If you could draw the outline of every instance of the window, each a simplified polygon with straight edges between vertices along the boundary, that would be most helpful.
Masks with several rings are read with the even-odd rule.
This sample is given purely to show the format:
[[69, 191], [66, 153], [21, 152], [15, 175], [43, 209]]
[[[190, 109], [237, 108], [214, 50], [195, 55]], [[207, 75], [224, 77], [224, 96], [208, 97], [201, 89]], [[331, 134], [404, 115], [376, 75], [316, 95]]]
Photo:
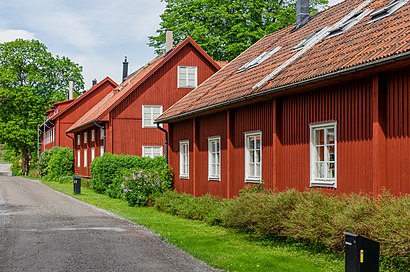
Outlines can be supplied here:
[[77, 167], [81, 167], [81, 154], [80, 150], [77, 150]]
[[94, 160], [95, 156], [95, 149], [93, 146], [91, 149], [91, 162]]
[[87, 151], [85, 148], [83, 152], [84, 154], [84, 162], [83, 166], [86, 167], [87, 167], [88, 162], [87, 158], [88, 160], [87, 155]]
[[178, 88], [196, 88], [197, 86], [197, 67], [195, 66], [178, 66]]
[[156, 126], [154, 122], [156, 118], [162, 114], [162, 111], [163, 107], [159, 105], [155, 105], [151, 106], [143, 105], [142, 108], [143, 113], [142, 120], [142, 127], [145, 128], [156, 128]]
[[211, 137], [209, 138], [208, 139], [208, 180], [220, 180], [220, 137]]
[[81, 143], [81, 136], [79, 133], [77, 136], [77, 145], [80, 145]]
[[104, 146], [100, 146], [100, 156], [103, 156], [105, 152], [105, 150]]
[[179, 143], [180, 161], [180, 178], [183, 178], [188, 179], [189, 177], [189, 141], [182, 141]]
[[360, 11], [354, 12], [350, 14], [344, 18], [338, 23], [333, 26], [329, 32], [327, 39], [338, 35], [345, 32], [346, 31], [352, 27], [357, 23], [363, 18], [370, 13], [370, 10], [366, 10], [364, 11]]
[[393, 0], [386, 6], [376, 11], [371, 14], [371, 22], [374, 21], [381, 19], [388, 16], [392, 14], [408, 2], [408, 0]]
[[104, 138], [104, 131], [105, 133], [104, 128], [100, 128], [100, 140], [103, 140]]
[[260, 182], [261, 180], [262, 153], [262, 142], [261, 144], [262, 136], [262, 132], [253, 132], [251, 133], [245, 133], [245, 177], [246, 181], [253, 182]]
[[279, 46], [269, 51], [266, 51], [254, 58], [250, 61], [246, 63], [238, 69], [238, 72], [241, 72], [259, 65], [270, 57], [275, 53], [281, 49], [281, 47]]
[[88, 143], [87, 142], [87, 132], [84, 132], [84, 144]]
[[95, 131], [93, 128], [91, 131], [91, 142], [95, 141]]
[[144, 156], [152, 158], [159, 156], [162, 156], [162, 146], [143, 146], [142, 149], [142, 156]]
[[310, 126], [310, 166], [311, 170], [310, 177], [310, 185], [313, 186], [336, 187], [336, 157], [336, 145], [337, 141], [336, 136], [336, 122], [331, 122], [333, 123], [316, 124]]

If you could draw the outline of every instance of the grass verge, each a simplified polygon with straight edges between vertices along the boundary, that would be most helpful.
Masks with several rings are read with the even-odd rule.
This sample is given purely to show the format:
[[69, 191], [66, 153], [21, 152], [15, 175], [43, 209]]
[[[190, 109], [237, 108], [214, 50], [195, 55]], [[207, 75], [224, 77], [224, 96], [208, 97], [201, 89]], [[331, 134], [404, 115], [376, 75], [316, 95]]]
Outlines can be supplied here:
[[344, 271], [344, 264], [342, 256], [321, 252], [315, 252], [293, 245], [278, 242], [254, 239], [248, 235], [233, 230], [215, 226], [210, 226], [200, 222], [181, 218], [160, 212], [152, 208], [146, 208], [130, 207], [125, 201], [110, 198], [104, 195], [98, 194], [87, 188], [82, 188], [82, 194], [74, 196], [72, 184], [41, 181], [46, 185], [56, 190], [98, 207], [104, 209], [150, 229], [161, 236], [165, 240], [214, 267], [230, 271], [302, 271], [306, 272], [327, 271]]

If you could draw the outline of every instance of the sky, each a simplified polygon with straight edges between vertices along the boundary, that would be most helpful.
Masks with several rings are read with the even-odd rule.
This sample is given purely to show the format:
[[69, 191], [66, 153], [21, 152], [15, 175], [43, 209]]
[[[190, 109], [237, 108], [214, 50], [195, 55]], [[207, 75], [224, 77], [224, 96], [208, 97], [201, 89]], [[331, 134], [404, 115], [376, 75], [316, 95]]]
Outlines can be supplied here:
[[[118, 83], [121, 83], [123, 59], [127, 56], [129, 64], [129, 73], [139, 68], [155, 57], [154, 48], [148, 46], [148, 36], [154, 36], [159, 27], [160, 17], [164, 10], [166, 4], [158, 0], [48, 0], [1, 0], [0, 5], [0, 43], [14, 40], [18, 38], [40, 40], [53, 55], [65, 56], [83, 67], [83, 75], [87, 90], [91, 87], [91, 83], [94, 78], [99, 81], [108, 76]], [[331, 4], [342, 1], [340, 0], [330, 0]]]

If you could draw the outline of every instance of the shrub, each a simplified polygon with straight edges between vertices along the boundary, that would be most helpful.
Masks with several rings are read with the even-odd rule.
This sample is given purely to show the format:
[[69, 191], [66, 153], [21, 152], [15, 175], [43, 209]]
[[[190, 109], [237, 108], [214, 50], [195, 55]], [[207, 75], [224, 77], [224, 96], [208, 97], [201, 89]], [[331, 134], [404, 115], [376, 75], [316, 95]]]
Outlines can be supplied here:
[[393, 196], [388, 193], [378, 197], [373, 197], [361, 194], [342, 195], [338, 196], [324, 193], [318, 190], [299, 192], [295, 190], [290, 190], [283, 192], [271, 192], [251, 187], [242, 191], [239, 197], [227, 200], [222, 200], [216, 197], [208, 195], [197, 198], [190, 195], [173, 192], [167, 192], [156, 198], [155, 206], [159, 210], [186, 218], [199, 220], [212, 224], [217, 224], [246, 231], [253, 235], [263, 238], [270, 238], [277, 237], [310, 245], [317, 249], [328, 248], [342, 253], [344, 249], [344, 231], [356, 233], [378, 241], [381, 245], [381, 266], [383, 271], [409, 271], [410, 263], [410, 195], [399, 197]]
[[125, 176], [124, 181], [121, 185], [124, 193], [124, 197], [130, 206], [146, 206], [148, 203], [153, 202], [155, 196], [156, 196], [171, 188], [171, 184], [165, 181], [161, 180], [161, 176], [157, 170], [149, 169], [145, 170], [130, 170], [128, 174]]
[[284, 231], [286, 227], [284, 225], [294, 207], [300, 200], [300, 193], [295, 190], [290, 190], [285, 192], [275, 193], [263, 190], [259, 191], [251, 190], [246, 190], [241, 192], [240, 197], [235, 198], [229, 202], [228, 207], [225, 212], [223, 224], [228, 227], [238, 228], [249, 231], [258, 236], [263, 237], [273, 237], [284, 236]]
[[95, 158], [90, 167], [92, 176], [91, 183], [94, 190], [99, 193], [105, 193], [107, 189], [111, 190], [110, 195], [115, 196], [118, 189], [122, 182], [118, 175], [123, 175], [122, 169], [130, 170], [131, 169], [156, 169], [160, 177], [161, 181], [165, 182], [172, 183], [173, 178], [168, 165], [165, 163], [165, 159], [162, 157], [151, 158], [128, 155], [119, 155], [107, 153], [100, 157]]
[[45, 176], [49, 180], [54, 180], [62, 177], [73, 176], [73, 163], [74, 163], [72, 150], [70, 148], [62, 147], [53, 147], [52, 149], [44, 151], [39, 157], [38, 164], [41, 176]]
[[225, 206], [226, 200], [223, 200], [218, 197], [207, 194], [198, 198], [188, 194], [180, 194], [174, 191], [167, 191], [155, 199], [155, 207], [159, 210], [175, 215], [185, 218], [195, 220], [200, 220], [207, 223], [211, 225], [217, 225], [221, 224], [222, 220], [222, 216]]

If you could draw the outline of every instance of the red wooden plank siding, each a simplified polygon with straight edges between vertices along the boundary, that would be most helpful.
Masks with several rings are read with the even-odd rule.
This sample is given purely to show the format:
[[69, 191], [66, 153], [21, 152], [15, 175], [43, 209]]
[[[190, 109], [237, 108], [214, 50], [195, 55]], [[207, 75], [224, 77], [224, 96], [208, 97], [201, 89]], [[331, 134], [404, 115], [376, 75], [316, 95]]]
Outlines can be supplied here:
[[386, 161], [386, 186], [392, 193], [399, 194], [402, 192], [410, 192], [410, 137], [409, 128], [410, 112], [409, 103], [410, 105], [409, 84], [410, 70], [409, 68], [389, 73], [386, 78], [391, 82], [387, 86], [387, 96], [386, 105], [387, 109], [386, 126], [386, 157], [388, 158]]
[[[177, 66], [197, 66], [198, 76], [198, 84], [200, 84], [213, 74], [216, 70], [209, 62], [190, 45], [188, 45], [166, 63], [153, 75], [144, 82], [117, 106], [111, 111], [112, 125], [112, 142], [113, 144], [111, 152], [119, 154], [125, 154], [142, 155], [142, 146], [164, 146], [165, 138], [164, 133], [156, 128], [142, 128], [142, 105], [162, 105], [164, 111], [189, 92], [193, 88], [177, 88]], [[167, 130], [167, 124], [163, 127]]]
[[[174, 186], [177, 191], [193, 194], [193, 144], [193, 124], [192, 120], [189, 120], [170, 125], [170, 135], [172, 135], [172, 141], [170, 138], [170, 152], [169, 161], [172, 166], [174, 177]], [[180, 171], [179, 158], [179, 141], [189, 141], [189, 179], [181, 179], [179, 176]]]
[[[310, 124], [337, 121], [337, 188], [321, 190], [340, 193], [362, 192], [379, 194], [385, 188], [396, 194], [410, 192], [410, 101], [409, 86], [410, 68], [378, 74], [301, 93], [278, 97], [258, 103], [231, 109], [172, 124], [171, 162], [176, 172], [176, 190], [199, 195], [210, 193], [226, 197], [236, 196], [246, 184], [244, 180], [244, 132], [262, 131], [262, 178], [267, 188], [275, 188], [282, 190], [293, 188], [304, 190], [310, 188]], [[211, 182], [207, 181], [207, 137], [221, 135], [222, 158], [221, 163], [221, 182]], [[190, 170], [196, 173], [187, 180], [181, 180], [177, 178], [179, 163], [179, 150], [178, 141], [190, 138], [190, 163], [195, 164], [196, 168], [192, 166]], [[197, 137], [198, 152], [192, 152], [194, 138], [189, 137]]]
[[345, 192], [354, 191], [372, 192], [372, 170], [371, 163], [372, 155], [370, 134], [371, 128], [370, 103], [365, 102], [370, 96], [370, 79], [366, 79], [337, 85], [326, 88], [296, 95], [283, 97], [282, 101], [281, 122], [280, 130], [282, 134], [280, 140], [282, 145], [280, 174], [276, 186], [281, 190], [292, 188], [304, 189], [309, 187], [310, 151], [309, 143], [310, 133], [309, 124], [333, 121], [337, 121], [337, 137], [338, 191]]

